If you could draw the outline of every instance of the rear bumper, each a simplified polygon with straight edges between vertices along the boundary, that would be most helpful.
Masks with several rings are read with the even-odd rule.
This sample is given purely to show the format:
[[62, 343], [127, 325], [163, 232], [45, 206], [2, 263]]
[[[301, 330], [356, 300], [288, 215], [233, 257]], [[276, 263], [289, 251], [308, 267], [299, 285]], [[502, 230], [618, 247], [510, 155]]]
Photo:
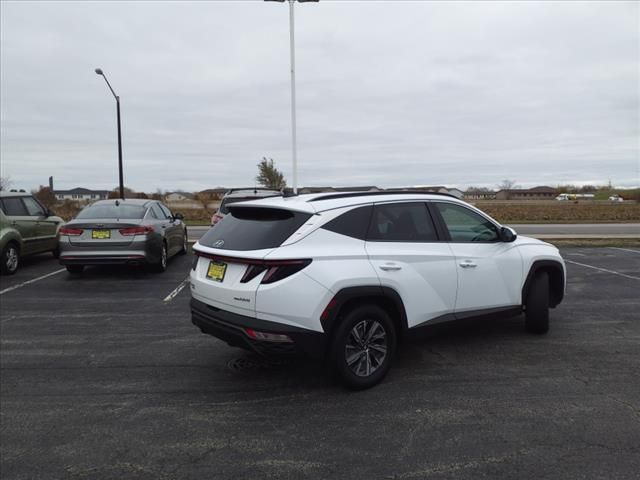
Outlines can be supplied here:
[[[247, 349], [265, 355], [275, 355], [304, 354], [317, 359], [325, 358], [326, 348], [326, 335], [322, 333], [237, 314], [214, 307], [192, 298], [191, 303], [192, 323], [200, 328], [202, 332], [212, 335], [228, 343], [229, 345]], [[294, 341], [291, 343], [255, 340], [247, 335], [245, 327], [260, 332], [288, 335]]]
[[130, 254], [118, 254], [114, 255], [106, 254], [88, 254], [82, 255], [72, 254], [60, 255], [59, 262], [62, 265], [113, 265], [136, 264], [147, 264], [149, 261], [144, 254], [136, 253]]

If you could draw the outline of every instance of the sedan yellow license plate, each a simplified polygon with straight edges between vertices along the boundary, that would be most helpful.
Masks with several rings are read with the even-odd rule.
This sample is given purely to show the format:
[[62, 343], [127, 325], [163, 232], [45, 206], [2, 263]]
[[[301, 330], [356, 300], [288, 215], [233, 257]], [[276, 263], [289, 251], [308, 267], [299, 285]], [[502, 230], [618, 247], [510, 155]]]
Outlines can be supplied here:
[[207, 272], [207, 277], [215, 281], [222, 282], [224, 278], [226, 272], [227, 264], [222, 262], [216, 261], [210, 261]]
[[111, 230], [92, 230], [92, 239], [110, 239], [111, 234]]

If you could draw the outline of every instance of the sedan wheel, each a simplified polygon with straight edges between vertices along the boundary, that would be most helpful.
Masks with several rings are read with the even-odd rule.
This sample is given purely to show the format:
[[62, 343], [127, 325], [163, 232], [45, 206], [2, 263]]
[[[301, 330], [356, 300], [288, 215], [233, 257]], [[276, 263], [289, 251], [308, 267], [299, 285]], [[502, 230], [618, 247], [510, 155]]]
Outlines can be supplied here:
[[187, 231], [185, 228], [184, 233], [183, 244], [180, 254], [186, 254], [188, 251], [188, 240]]
[[19, 263], [19, 251], [15, 244], [11, 243], [6, 245], [2, 252], [1, 259], [0, 269], [3, 274], [9, 274], [7, 275], [15, 274], [18, 269]]
[[166, 243], [163, 242], [162, 247], [162, 249], [159, 261], [156, 265], [155, 267], [156, 271], [160, 273], [165, 271], [167, 267], [168, 255]]

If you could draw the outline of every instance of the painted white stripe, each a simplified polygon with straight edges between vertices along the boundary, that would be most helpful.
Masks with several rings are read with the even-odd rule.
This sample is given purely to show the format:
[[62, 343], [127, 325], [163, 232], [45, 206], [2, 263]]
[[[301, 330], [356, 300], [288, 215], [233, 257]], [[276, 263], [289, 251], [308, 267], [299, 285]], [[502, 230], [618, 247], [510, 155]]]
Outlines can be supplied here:
[[611, 270], [593, 266], [565, 259], [565, 263], [570, 263], [589, 268], [608, 273], [613, 274], [627, 278], [638, 280], [640, 280], [640, 277], [633, 276], [618, 272]]
[[164, 298], [163, 302], [169, 302], [171, 301], [189, 284], [190, 280], [189, 276], [187, 276], [171, 293]]
[[624, 248], [616, 247], [608, 247], [611, 249], [619, 250], [623, 251], [630, 252], [638, 254], [640, 254], [640, 250], [636, 250]]
[[0, 295], [2, 295], [9, 292], [20, 288], [33, 283], [44, 279], [65, 271], [66, 271], [66, 267], [58, 270], [31, 280], [26, 281], [22, 283], [12, 286], [0, 291]]

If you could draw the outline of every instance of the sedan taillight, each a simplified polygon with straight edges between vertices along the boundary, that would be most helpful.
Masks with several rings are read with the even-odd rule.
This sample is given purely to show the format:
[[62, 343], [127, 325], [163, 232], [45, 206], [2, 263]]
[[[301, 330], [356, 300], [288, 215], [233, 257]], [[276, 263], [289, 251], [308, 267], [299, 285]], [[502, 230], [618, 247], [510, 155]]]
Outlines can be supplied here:
[[120, 228], [119, 233], [123, 236], [143, 235], [145, 234], [154, 232], [154, 228], [150, 226], [140, 226], [138, 227], [133, 227], [121, 229]]
[[59, 231], [59, 235], [77, 236], [81, 235], [83, 233], [83, 229], [68, 227], [61, 227]]

